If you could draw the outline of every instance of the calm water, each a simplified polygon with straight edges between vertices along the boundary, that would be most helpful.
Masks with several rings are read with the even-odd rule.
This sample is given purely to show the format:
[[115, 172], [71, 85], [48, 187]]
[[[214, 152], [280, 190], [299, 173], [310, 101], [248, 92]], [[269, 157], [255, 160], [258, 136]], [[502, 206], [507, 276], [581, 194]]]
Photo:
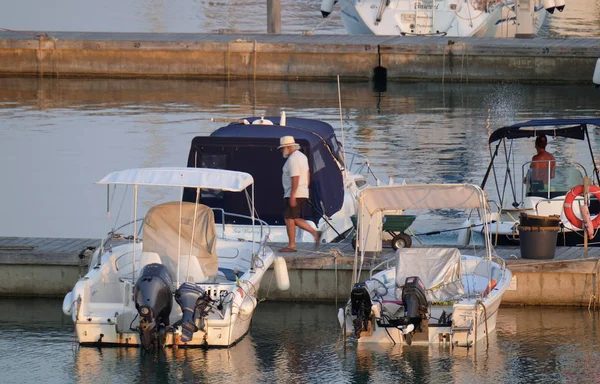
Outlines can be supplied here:
[[[0, 154], [3, 183], [0, 216], [9, 219], [0, 221], [0, 236], [100, 237], [107, 232], [105, 216], [106, 190], [92, 183], [112, 171], [129, 168], [186, 165], [191, 139], [197, 135], [207, 135], [221, 125], [209, 121], [211, 117], [237, 118], [262, 114], [277, 115], [283, 110], [290, 116], [322, 119], [331, 123], [342, 140], [336, 83], [256, 81], [87, 80], [59, 79], [0, 79]], [[390, 176], [400, 183], [404, 179], [411, 183], [462, 182], [481, 183], [489, 158], [486, 138], [494, 128], [532, 118], [597, 116], [600, 103], [600, 93], [591, 86], [533, 86], [509, 84], [420, 84], [391, 83], [383, 94], [373, 92], [370, 83], [344, 83], [342, 78], [342, 109], [345, 144], [348, 150], [369, 158], [377, 177], [385, 184]], [[551, 141], [548, 148], [559, 160], [571, 158], [588, 165], [590, 160], [584, 143]], [[140, 215], [153, 204], [179, 198], [160, 190], [142, 189]], [[518, 145], [517, 165], [527, 161], [534, 153], [533, 141], [522, 140]], [[600, 132], [594, 130], [591, 143], [597, 152], [600, 148]], [[121, 218], [132, 213], [121, 211]]]
[[69, 318], [62, 316], [59, 300], [23, 299], [0, 299], [0, 368], [3, 373], [3, 383], [210, 383], [238, 382], [243, 383], [267, 382], [272, 383], [544, 383], [596, 383], [600, 381], [600, 321], [598, 313], [591, 313], [586, 310], [557, 308], [501, 308], [497, 323], [497, 331], [491, 335], [487, 352], [484, 343], [479, 345], [476, 356], [473, 350], [432, 347], [365, 346], [349, 343], [345, 351], [341, 345], [336, 346], [339, 335], [335, 306], [328, 304], [261, 303], [255, 312], [250, 334], [230, 350], [170, 350], [147, 354], [139, 349], [93, 348], [78, 348], [73, 342], [73, 327]]
[[[142, 32], [216, 32], [222, 30], [257, 33], [266, 33], [266, 0], [134, 0], [126, 1], [114, 0], [94, 1], [64, 0], [60, 1], [22, 0], [17, 1], [3, 0], [0, 6], [0, 28], [22, 30], [79, 31]], [[546, 23], [540, 32], [541, 36], [570, 37], [600, 37], [600, 0], [568, 0], [564, 12], [556, 12], [552, 15], [548, 15]], [[345, 34], [338, 6], [334, 7], [334, 11], [328, 19], [322, 19], [320, 11], [321, 0], [281, 0], [282, 18], [282, 33]]]

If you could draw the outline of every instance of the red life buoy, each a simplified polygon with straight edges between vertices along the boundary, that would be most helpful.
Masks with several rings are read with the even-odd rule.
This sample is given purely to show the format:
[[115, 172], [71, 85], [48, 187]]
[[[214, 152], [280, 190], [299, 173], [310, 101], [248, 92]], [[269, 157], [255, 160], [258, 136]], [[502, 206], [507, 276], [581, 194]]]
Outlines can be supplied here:
[[[582, 219], [579, 218], [574, 214], [572, 204], [575, 198], [583, 194], [584, 186], [582, 185], [578, 185], [570, 190], [565, 197], [563, 208], [566, 217], [573, 226], [579, 229], [583, 229], [584, 225]], [[590, 185], [590, 193], [594, 194], [600, 201], [600, 188], [595, 185]], [[595, 230], [600, 224], [600, 215], [597, 215], [592, 221], [592, 225]]]

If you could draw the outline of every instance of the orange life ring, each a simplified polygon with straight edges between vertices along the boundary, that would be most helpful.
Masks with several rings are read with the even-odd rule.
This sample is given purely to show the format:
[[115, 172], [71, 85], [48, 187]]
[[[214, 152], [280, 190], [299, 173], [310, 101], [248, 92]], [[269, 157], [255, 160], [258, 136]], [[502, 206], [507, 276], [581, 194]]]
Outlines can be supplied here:
[[[565, 197], [563, 208], [566, 217], [573, 226], [579, 229], [583, 229], [584, 227], [583, 220], [579, 218], [574, 214], [572, 204], [575, 198], [583, 194], [584, 189], [584, 185], [578, 185], [573, 188], [569, 191]], [[594, 185], [590, 185], [590, 193], [594, 194], [600, 201], [600, 187]], [[592, 221], [592, 225], [595, 230], [600, 224], [600, 215], [597, 215]]]

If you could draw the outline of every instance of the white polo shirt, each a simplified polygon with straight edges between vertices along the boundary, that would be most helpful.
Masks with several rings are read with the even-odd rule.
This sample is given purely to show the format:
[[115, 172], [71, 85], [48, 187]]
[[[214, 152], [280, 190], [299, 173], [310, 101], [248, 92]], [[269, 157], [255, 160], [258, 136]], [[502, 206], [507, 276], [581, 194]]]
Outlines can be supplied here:
[[289, 198], [291, 193], [292, 185], [292, 177], [298, 176], [299, 180], [297, 189], [296, 198], [309, 198], [308, 178], [309, 166], [307, 157], [300, 151], [296, 149], [288, 158], [283, 167], [282, 179], [282, 183], [284, 191], [284, 198]]

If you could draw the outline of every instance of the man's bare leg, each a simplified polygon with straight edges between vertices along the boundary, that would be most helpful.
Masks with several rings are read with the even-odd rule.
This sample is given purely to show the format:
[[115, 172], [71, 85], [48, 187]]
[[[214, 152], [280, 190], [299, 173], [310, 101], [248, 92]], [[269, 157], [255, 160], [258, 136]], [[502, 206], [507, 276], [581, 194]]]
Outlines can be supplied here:
[[286, 226], [286, 230], [288, 237], [288, 248], [296, 249], [295, 237], [296, 233], [295, 227], [296, 225], [295, 220], [298, 220], [296, 219], [287, 219], [286, 217], [285, 222]]
[[304, 230], [307, 231], [313, 235], [315, 239], [315, 249], [318, 247], [320, 239], [321, 234], [307, 223], [304, 219], [298, 218], [294, 219], [295, 223], [295, 225]]

